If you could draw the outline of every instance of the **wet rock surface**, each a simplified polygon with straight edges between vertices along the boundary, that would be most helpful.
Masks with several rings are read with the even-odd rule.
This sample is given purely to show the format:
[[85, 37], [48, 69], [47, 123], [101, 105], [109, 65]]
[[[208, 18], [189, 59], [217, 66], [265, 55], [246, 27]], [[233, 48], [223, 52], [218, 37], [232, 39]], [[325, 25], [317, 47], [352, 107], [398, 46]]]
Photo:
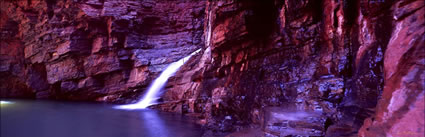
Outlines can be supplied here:
[[424, 130], [424, 47], [424, 0], [362, 0], [358, 1], [310, 0], [254, 1], [247, 0], [192, 1], [188, 0], [168, 1], [147, 0], [139, 1], [126, 0], [40, 1], [2, 1], [0, 24], [1, 36], [0, 67], [1, 97], [52, 98], [78, 100], [93, 100], [111, 102], [134, 102], [146, 87], [168, 64], [186, 56], [198, 48], [202, 48], [201, 53], [192, 57], [168, 83], [160, 103], [153, 108], [190, 115], [199, 118], [198, 122], [210, 130], [204, 136], [212, 136], [235, 132], [231, 136], [243, 136], [248, 134], [266, 136], [423, 136]]
[[1, 75], [1, 97], [19, 97], [76, 100], [92, 100], [111, 102], [128, 102], [135, 101], [145, 88], [164, 68], [168, 64], [174, 62], [199, 48], [203, 47], [203, 16], [205, 8], [205, 1], [188, 1], [184, 0], [174, 1], [140, 1], [126, 0], [122, 1], [108, 0], [61, 0], [57, 1], [45, 0], [21, 0], [11, 1], [0, 1], [1, 9], [0, 33], [1, 37], [0, 71]]
[[321, 114], [322, 113], [314, 112], [300, 111], [294, 110], [290, 108], [285, 107], [281, 108], [276, 107], [272, 108], [264, 108], [264, 113], [262, 127], [264, 131], [267, 136], [286, 136], [290, 135], [313, 136], [324, 136], [325, 130], [326, 117]]
[[[233, 132], [250, 128], [258, 128], [265, 118], [261, 113], [271, 106], [282, 108], [275, 114], [290, 115], [298, 113], [317, 114], [312, 116], [316, 119], [324, 119], [320, 123], [301, 118], [296, 126], [285, 129], [281, 122], [269, 123], [269, 126], [262, 128], [267, 136], [305, 135], [310, 136], [383, 136], [392, 130], [401, 130], [399, 126], [406, 123], [400, 121], [400, 125], [395, 124], [400, 119], [407, 121], [404, 114], [398, 113], [394, 115], [394, 128], [384, 127], [387, 119], [381, 119], [382, 123], [365, 121], [378, 129], [382, 129], [379, 134], [374, 132], [358, 133], [366, 118], [378, 116], [383, 99], [389, 101], [389, 97], [385, 97], [386, 89], [395, 85], [386, 78], [389, 73], [393, 73], [389, 66], [402, 62], [400, 52], [410, 51], [409, 64], [417, 67], [399, 70], [403, 75], [414, 70], [415, 82], [424, 81], [420, 78], [423, 71], [422, 58], [424, 18], [417, 16], [424, 13], [418, 9], [423, 8], [423, 1], [332, 1], [328, 0], [316, 1], [272, 1], [268, 2], [246, 1], [224, 1], [209, 1], [207, 5], [204, 29], [206, 48], [204, 53], [185, 65], [179, 73], [170, 82], [163, 99], [165, 103], [158, 106], [163, 110], [190, 114], [201, 118], [200, 123], [205, 123], [206, 127], [218, 132]], [[401, 103], [397, 106], [408, 106], [403, 111], [418, 119], [419, 123], [410, 125], [410, 127], [423, 127], [423, 113], [421, 106], [423, 100], [417, 99], [418, 106]], [[414, 87], [405, 87], [397, 91], [405, 98], [409, 97], [416, 98], [424, 93], [423, 85], [416, 83]], [[318, 132], [301, 133], [302, 125]], [[410, 25], [400, 26], [400, 22], [414, 22]], [[416, 131], [405, 130], [416, 134], [424, 131], [420, 128]], [[284, 112], [289, 108], [296, 108], [290, 112]], [[409, 95], [410, 90], [414, 91], [416, 95]], [[394, 81], [399, 81], [402, 77], [396, 77]], [[419, 63], [413, 63], [415, 59]], [[384, 109], [381, 113], [387, 113]]]

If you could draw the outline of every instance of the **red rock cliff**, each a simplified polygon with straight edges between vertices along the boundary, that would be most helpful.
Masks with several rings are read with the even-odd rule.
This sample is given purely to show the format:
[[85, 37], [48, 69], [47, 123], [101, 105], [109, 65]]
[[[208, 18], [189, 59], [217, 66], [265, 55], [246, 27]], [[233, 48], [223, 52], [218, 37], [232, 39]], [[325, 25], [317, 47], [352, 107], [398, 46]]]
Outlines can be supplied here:
[[220, 132], [231, 132], [248, 127], [260, 128], [266, 136], [285, 136], [289, 135], [322, 136], [424, 136], [424, 119], [425, 39], [424, 0], [362, 0], [358, 1], [312, 0], [276, 0], [264, 1], [246, 0], [192, 1], [188, 0], [168, 1], [149, 0], [139, 1], [126, 0], [120, 1], [105, 0], [53, 1], [13, 1], [1, 1], [1, 19], [0, 84], [1, 97], [26, 97], [127, 102], [134, 101], [165, 66], [199, 48], [203, 49], [201, 54], [195, 56], [168, 82], [162, 103], [155, 108], [197, 116], [206, 127]]
[[134, 100], [134, 96], [138, 96], [166, 65], [179, 59], [199, 48], [203, 47], [203, 22], [205, 2], [201, 1], [137, 1], [127, 0], [123, 1], [107, 0], [27, 0], [6, 0], [1, 2], [1, 20], [0, 24], [1, 36], [1, 48], [0, 52], [1, 67], [0, 72], [2, 77], [0, 83], [1, 97], [15, 97], [48, 98], [82, 100], [115, 101], [128, 98]]
[[[204, 32], [206, 45], [204, 53], [191, 63], [187, 64], [176, 78], [169, 83], [170, 87], [164, 96], [165, 103], [159, 108], [170, 111], [193, 114], [198, 114], [209, 127], [223, 131], [234, 131], [253, 123], [261, 126], [267, 135], [276, 136], [296, 135], [319, 136], [355, 136], [359, 128], [363, 127], [359, 135], [364, 136], [421, 136], [424, 132], [424, 91], [423, 87], [424, 63], [424, 1], [334, 1], [330, 0], [314, 1], [307, 0], [297, 1], [288, 0], [282, 1], [208, 1], [205, 15]], [[287, 115], [305, 114], [307, 116], [294, 120], [277, 117], [278, 114]], [[370, 117], [363, 126], [363, 124], [366, 117]]]

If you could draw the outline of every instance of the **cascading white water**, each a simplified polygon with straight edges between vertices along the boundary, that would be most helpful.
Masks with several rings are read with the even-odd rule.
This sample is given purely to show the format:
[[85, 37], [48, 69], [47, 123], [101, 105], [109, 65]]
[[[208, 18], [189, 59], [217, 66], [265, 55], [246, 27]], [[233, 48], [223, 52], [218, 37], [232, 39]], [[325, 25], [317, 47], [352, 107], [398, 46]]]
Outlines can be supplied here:
[[212, 18], [211, 14], [212, 16], [212, 12], [210, 9], [208, 12], [208, 23], [207, 30], [207, 34], [205, 40], [206, 38], [206, 46], [209, 47], [210, 47], [210, 42], [212, 34], [212, 29], [211, 31], [212, 27], [212, 19], [210, 18]]
[[174, 75], [177, 71], [186, 61], [190, 59], [190, 57], [199, 52], [202, 49], [199, 49], [184, 58], [177, 61], [168, 65], [166, 69], [161, 73], [159, 77], [154, 80], [154, 81], [150, 86], [147, 92], [142, 99], [138, 102], [134, 104], [124, 105], [117, 106], [116, 108], [121, 109], [144, 109], [151, 105], [156, 104], [156, 100], [160, 98], [160, 91], [165, 85], [169, 78]]

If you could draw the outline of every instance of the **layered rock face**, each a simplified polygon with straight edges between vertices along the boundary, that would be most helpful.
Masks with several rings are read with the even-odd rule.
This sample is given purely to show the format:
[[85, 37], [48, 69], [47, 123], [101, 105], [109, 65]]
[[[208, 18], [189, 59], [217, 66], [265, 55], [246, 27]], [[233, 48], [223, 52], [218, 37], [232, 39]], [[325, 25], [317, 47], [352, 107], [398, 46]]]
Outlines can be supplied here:
[[421, 1], [414, 1], [409, 3], [405, 2], [398, 2], [394, 3], [393, 18], [394, 16], [393, 29], [392, 34], [385, 53], [384, 60], [384, 79], [385, 85], [383, 91], [382, 98], [380, 99], [376, 109], [376, 114], [372, 117], [366, 120], [360, 132], [360, 136], [398, 136], [402, 137], [419, 136], [425, 136], [425, 108], [424, 101], [425, 89], [424, 91], [425, 84], [425, 27], [424, 18], [425, 12], [424, 8], [425, 2]]
[[260, 125], [266, 135], [275, 136], [297, 135], [312, 136], [356, 136], [358, 130], [362, 127], [365, 118], [370, 117], [359, 135], [364, 136], [421, 136], [424, 132], [423, 90], [424, 60], [424, 21], [423, 17], [424, 1], [362, 1], [302, 0], [268, 1], [208, 1], [204, 26], [206, 47], [204, 53], [185, 66], [170, 83], [164, 98], [166, 103], [157, 107], [163, 110], [193, 114], [201, 118], [201, 122], [215, 130], [224, 131], [234, 131], [253, 124]]
[[1, 97], [57, 98], [61, 99], [130, 102], [136, 98], [166, 65], [187, 55], [199, 48], [203, 49], [201, 54], [193, 56], [169, 82], [162, 99], [163, 103], [153, 107], [162, 110], [182, 113], [198, 117], [200, 123], [215, 131], [232, 132], [248, 127], [260, 128], [263, 136], [284, 136], [291, 135], [316, 136], [424, 136], [424, 120], [425, 38], [424, 1], [418, 0], [362, 0], [358, 1], [346, 0], [273, 0], [267, 1], [245, 0], [191, 1], [187, 0], [169, 1], [150, 0], [136, 1], [129, 0], [37, 1], [6, 1], [1, 2], [1, 16], [0, 85]]
[[55, 98], [60, 99], [109, 101], [127, 101], [122, 99], [137, 97], [166, 65], [183, 57], [199, 48], [203, 47], [203, 25], [205, 5], [204, 1], [154, 1], [146, 0], [142, 1], [134, 0], [117, 1], [113, 0], [28, 0], [7, 0], [1, 2], [1, 18], [0, 27], [1, 33], [0, 68], [1, 97]]

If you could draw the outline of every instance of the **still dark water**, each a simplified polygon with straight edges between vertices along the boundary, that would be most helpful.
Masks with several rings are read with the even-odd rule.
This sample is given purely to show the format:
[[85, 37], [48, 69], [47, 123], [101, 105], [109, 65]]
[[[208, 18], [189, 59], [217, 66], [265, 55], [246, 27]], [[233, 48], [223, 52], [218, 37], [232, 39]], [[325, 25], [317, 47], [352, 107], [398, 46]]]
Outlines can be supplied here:
[[202, 131], [200, 126], [193, 123], [186, 117], [176, 114], [165, 113], [152, 110], [118, 110], [113, 108], [113, 105], [101, 104], [95, 104], [64, 102], [42, 101], [15, 100], [8, 100], [13, 104], [2, 104], [0, 110], [0, 136], [3, 137], [197, 137], [202, 135]]

